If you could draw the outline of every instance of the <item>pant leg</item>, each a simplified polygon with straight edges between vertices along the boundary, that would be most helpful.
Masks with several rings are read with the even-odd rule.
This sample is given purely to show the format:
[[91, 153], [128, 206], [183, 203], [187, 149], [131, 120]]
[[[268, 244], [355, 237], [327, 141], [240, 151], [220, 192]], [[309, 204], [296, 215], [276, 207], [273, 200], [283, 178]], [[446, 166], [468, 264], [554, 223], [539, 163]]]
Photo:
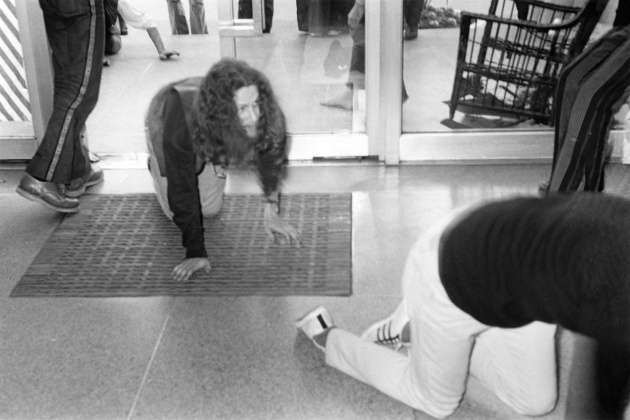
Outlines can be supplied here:
[[192, 34], [208, 34], [207, 24], [205, 18], [205, 11], [204, 0], [189, 0], [190, 14], [190, 28]]
[[253, 17], [252, 4], [252, 0], [239, 0], [238, 3], [238, 18], [241, 19], [250, 19]]
[[610, 91], [616, 93], [605, 93], [599, 107], [602, 113], [600, 118], [594, 120], [594, 126], [589, 133], [596, 140], [588, 142], [593, 149], [585, 152], [585, 156], [588, 157], [585, 161], [584, 174], [584, 190], [601, 192], [604, 188], [604, 172], [606, 161], [612, 153], [613, 146], [610, 142], [609, 135], [614, 122], [614, 116], [620, 109], [630, 95], [630, 69], [625, 76], [619, 74], [615, 78], [617, 82], [610, 87]]
[[[573, 191], [584, 179], [586, 167], [591, 165], [598, 154], [593, 152], [605, 147], [613, 107], [623, 99], [630, 82], [630, 26], [609, 32], [600, 44], [600, 48], [592, 52], [600, 58], [597, 66], [586, 76], [580, 85], [570, 115], [564, 142], [558, 154], [558, 158], [552, 174], [550, 191]], [[598, 185], [599, 173], [589, 180], [589, 185]], [[597, 164], [603, 169], [603, 164]]]
[[309, 0], [308, 7], [308, 31], [310, 34], [325, 35], [328, 30], [328, 21], [329, 17], [324, 9], [330, 7], [329, 0]]
[[332, 330], [328, 336], [326, 348], [326, 360], [328, 364], [355, 378], [408, 405], [438, 418], [444, 418], [456, 410], [464, 394], [474, 336], [489, 328], [457, 308], [448, 298], [439, 278], [438, 267], [438, 249], [441, 232], [454, 215], [424, 234], [410, 251], [403, 275], [403, 295], [411, 321], [411, 343], [409, 358], [393, 350], [360, 339], [352, 334], [339, 329]]
[[166, 177], [160, 175], [158, 162], [154, 153], [149, 149], [149, 168], [153, 181], [156, 198], [162, 210], [167, 217], [172, 220], [174, 213], [172, 212], [168, 203], [167, 188], [167, 181]]
[[571, 112], [576, 99], [577, 93], [583, 81], [594, 68], [610, 53], [610, 45], [607, 46], [606, 36], [603, 36], [593, 43], [590, 47], [577, 57], [567, 66], [562, 71], [559, 78], [554, 99], [554, 128], [555, 132], [554, 140], [553, 169], [555, 167], [559, 152], [565, 140]]
[[176, 35], [179, 34], [189, 34], [189, 30], [188, 25], [186, 19], [185, 12], [180, 0], [167, 0], [167, 4], [172, 34]]
[[202, 172], [198, 176], [198, 183], [203, 217], [208, 217], [216, 215], [222, 208], [226, 179], [217, 176], [217, 175], [212, 164], [206, 164]]
[[557, 387], [555, 339], [556, 325], [534, 322], [526, 326], [514, 329], [506, 329], [492, 328], [481, 334], [476, 341], [471, 360], [470, 374], [478, 378], [504, 402], [520, 414], [531, 416], [540, 416], [553, 410], [557, 400]]
[[27, 166], [26, 172], [38, 179], [58, 183], [69, 184], [72, 178], [86, 174], [92, 169], [88, 156], [76, 153], [80, 149], [81, 139], [81, 132], [89, 115], [97, 103], [100, 86], [104, 48], [105, 30], [103, 0], [85, 0], [80, 13], [67, 16], [55, 14], [55, 8], [60, 7], [59, 3], [43, 0], [41, 2], [47, 34], [52, 53], [54, 73], [54, 87], [53, 110], [43, 138], [35, 154]]
[[365, 48], [364, 31], [362, 37], [361, 33], [364, 29], [364, 25], [363, 25], [357, 30], [351, 29], [350, 31], [354, 41], [351, 53], [351, 60], [350, 64], [348, 85], [349, 85], [357, 89], [365, 89]]
[[409, 27], [417, 29], [419, 25], [424, 5], [424, 0], [404, 0], [403, 3], [404, 17], [405, 21]]
[[[203, 171], [198, 176], [200, 198], [202, 213], [204, 217], [210, 217], [216, 215], [222, 208], [225, 183], [225, 179], [217, 177], [211, 165], [206, 165]], [[174, 214], [170, 208], [168, 201], [168, 185], [167, 178], [159, 173], [159, 166], [154, 152], [150, 149], [149, 154], [149, 168], [153, 181], [157, 200], [162, 210], [167, 217], [172, 220]]]
[[[302, 32], [308, 32], [308, 16], [309, 0], [296, 0], [296, 11], [298, 27], [298, 30]], [[239, 0], [239, 18], [240, 16], [240, 7], [241, 1]]]
[[265, 23], [263, 31], [263, 33], [270, 33], [272, 27], [274, 11], [274, 0], [264, 0]]

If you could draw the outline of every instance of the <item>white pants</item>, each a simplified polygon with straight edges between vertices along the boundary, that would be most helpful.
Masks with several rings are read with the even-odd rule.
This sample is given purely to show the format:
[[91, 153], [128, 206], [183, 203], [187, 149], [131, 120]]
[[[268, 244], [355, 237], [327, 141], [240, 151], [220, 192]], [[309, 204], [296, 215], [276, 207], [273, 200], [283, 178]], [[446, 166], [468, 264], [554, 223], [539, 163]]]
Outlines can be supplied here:
[[326, 346], [326, 362], [331, 366], [414, 408], [442, 419], [455, 411], [463, 397], [468, 372], [478, 378], [503, 401], [519, 413], [533, 416], [545, 414], [554, 408], [557, 398], [555, 339], [556, 326], [539, 322], [515, 329], [503, 329], [490, 327], [477, 321], [452, 303], [442, 285], [438, 270], [438, 247], [442, 231], [456, 215], [454, 214], [429, 230], [418, 240], [409, 253], [403, 276], [403, 295], [410, 319], [411, 345], [408, 357], [389, 348], [365, 341], [353, 334], [337, 328], [329, 333]]
[[[204, 169], [198, 176], [198, 184], [202, 213], [203, 217], [209, 217], [218, 213], [222, 208], [224, 189], [226, 180], [215, 175], [212, 165], [207, 164]], [[167, 190], [168, 186], [167, 178], [160, 175], [157, 159], [150, 153], [149, 160], [150, 170], [153, 180], [157, 199], [164, 213], [170, 219], [174, 218], [168, 202]]]

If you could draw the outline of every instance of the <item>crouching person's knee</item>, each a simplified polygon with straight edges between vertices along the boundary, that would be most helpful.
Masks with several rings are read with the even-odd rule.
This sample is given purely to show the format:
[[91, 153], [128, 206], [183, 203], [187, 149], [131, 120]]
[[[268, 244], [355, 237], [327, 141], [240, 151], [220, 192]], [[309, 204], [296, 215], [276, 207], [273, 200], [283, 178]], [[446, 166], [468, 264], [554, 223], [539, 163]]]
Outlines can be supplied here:
[[526, 401], [522, 401], [521, 403], [514, 406], [515, 410], [521, 414], [533, 417], [545, 415], [553, 411], [557, 403], [557, 393], [551, 392], [545, 395], [540, 395], [530, 398]]
[[204, 217], [210, 217], [214, 216], [219, 213], [222, 207], [223, 201], [223, 196], [220, 196], [215, 199], [211, 201], [204, 202], [202, 205], [202, 213]]
[[448, 395], [448, 393], [432, 392], [429, 389], [424, 392], [418, 390], [411, 396], [412, 400], [410, 403], [411, 407], [438, 419], [443, 419], [454, 413], [458, 408], [460, 404], [462, 396]]

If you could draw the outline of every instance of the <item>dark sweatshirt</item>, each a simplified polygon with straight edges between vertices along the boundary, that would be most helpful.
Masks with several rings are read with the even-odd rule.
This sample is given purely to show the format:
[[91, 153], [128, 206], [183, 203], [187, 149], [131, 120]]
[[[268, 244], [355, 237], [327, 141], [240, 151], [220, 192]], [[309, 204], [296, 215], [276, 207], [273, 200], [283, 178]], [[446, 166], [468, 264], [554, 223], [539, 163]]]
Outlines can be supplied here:
[[626, 0], [619, 0], [619, 4], [616, 13], [616, 17], [614, 22], [614, 26], [625, 26], [630, 24], [630, 1]]
[[442, 238], [439, 265], [441, 280], [452, 302], [461, 309], [486, 325], [510, 328], [523, 326], [535, 320], [558, 324], [568, 329], [601, 340], [622, 343], [626, 349], [630, 338], [630, 200], [603, 194], [585, 194], [558, 194], [543, 198], [518, 198], [487, 204], [471, 212], [445, 231]]

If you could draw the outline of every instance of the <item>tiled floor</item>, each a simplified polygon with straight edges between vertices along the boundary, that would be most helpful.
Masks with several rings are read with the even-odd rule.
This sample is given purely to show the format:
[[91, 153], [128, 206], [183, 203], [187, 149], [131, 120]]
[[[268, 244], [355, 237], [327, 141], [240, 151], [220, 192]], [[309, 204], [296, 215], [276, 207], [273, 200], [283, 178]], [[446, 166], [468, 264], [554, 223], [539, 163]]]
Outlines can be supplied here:
[[[483, 200], [519, 194], [535, 194], [537, 183], [547, 176], [549, 165], [441, 166], [290, 166], [284, 192], [350, 191], [353, 195], [353, 293], [352, 297], [124, 298], [60, 299], [9, 298], [10, 292], [62, 217], [58, 214], [18, 196], [13, 192], [22, 173], [21, 167], [4, 165], [0, 171], [0, 395], [0, 419], [157, 419], [342, 419], [429, 418], [324, 365], [322, 356], [303, 336], [297, 334], [292, 322], [315, 305], [326, 304], [339, 325], [357, 333], [395, 308], [400, 297], [399, 281], [407, 251], [419, 234], [451, 208]], [[591, 342], [567, 333], [560, 338], [560, 404], [546, 419], [573, 419], [590, 418], [588, 363], [573, 354], [576, 347], [580, 356]], [[520, 418], [473, 379], [456, 419]], [[151, 192], [149, 173], [143, 169], [107, 169], [105, 182], [89, 193]], [[246, 171], [230, 172], [227, 193], [258, 192], [254, 177]], [[616, 193], [627, 192], [627, 169], [618, 164], [609, 168], [609, 191]]]

